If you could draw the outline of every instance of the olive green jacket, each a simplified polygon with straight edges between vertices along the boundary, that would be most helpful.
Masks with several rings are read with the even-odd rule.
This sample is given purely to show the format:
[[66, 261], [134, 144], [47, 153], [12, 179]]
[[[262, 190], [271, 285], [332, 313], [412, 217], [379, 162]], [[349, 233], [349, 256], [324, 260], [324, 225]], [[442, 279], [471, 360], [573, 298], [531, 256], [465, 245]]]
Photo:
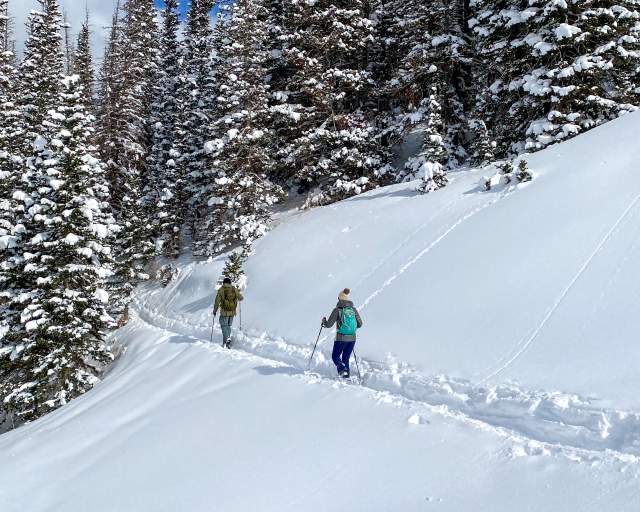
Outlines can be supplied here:
[[221, 309], [220, 315], [223, 316], [230, 316], [232, 317], [236, 315], [236, 310], [229, 311], [221, 308], [226, 293], [228, 299], [231, 293], [235, 294], [236, 301], [238, 302], [243, 300], [243, 296], [238, 289], [231, 285], [227, 284], [223, 284], [223, 285], [218, 291], [215, 299], [214, 308], [214, 316], [216, 315], [218, 310]]

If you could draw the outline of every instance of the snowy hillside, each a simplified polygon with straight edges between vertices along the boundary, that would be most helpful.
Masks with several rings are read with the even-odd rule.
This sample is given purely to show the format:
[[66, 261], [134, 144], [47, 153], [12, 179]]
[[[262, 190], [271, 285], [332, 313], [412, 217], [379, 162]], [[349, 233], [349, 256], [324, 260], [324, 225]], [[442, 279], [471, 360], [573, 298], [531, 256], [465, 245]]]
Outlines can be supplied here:
[[[446, 189], [422, 197], [414, 194], [415, 183], [384, 188], [329, 207], [287, 217], [259, 243], [247, 266], [248, 286], [236, 351], [222, 350], [216, 325], [215, 344], [209, 344], [212, 295], [224, 259], [203, 263], [182, 260], [178, 277], [166, 289], [147, 284], [136, 293], [131, 323], [113, 336], [128, 348], [109, 376], [91, 392], [41, 420], [0, 437], [0, 509], [4, 511], [201, 511], [439, 510], [444, 511], [635, 511], [640, 505], [640, 418], [639, 273], [640, 237], [639, 113], [631, 115], [527, 158], [536, 178], [529, 184], [483, 191], [479, 181], [490, 169], [456, 173]], [[348, 285], [365, 321], [356, 348], [364, 385], [337, 383], [330, 360], [331, 334], [326, 331], [310, 372], [305, 370], [321, 317], [329, 313], [340, 289]]]

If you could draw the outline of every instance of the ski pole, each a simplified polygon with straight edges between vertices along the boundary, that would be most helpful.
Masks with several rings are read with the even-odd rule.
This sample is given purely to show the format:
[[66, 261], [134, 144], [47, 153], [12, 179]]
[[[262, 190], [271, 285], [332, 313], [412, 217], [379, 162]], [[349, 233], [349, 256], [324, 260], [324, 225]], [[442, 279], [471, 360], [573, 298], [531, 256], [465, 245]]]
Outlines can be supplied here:
[[241, 301], [239, 304], [239, 315], [240, 331], [242, 331], [242, 310]]
[[212, 322], [211, 339], [211, 343], [213, 343], [213, 339], [215, 323], [215, 314], [212, 318]]
[[320, 329], [320, 330], [311, 355], [308, 362], [308, 370], [310, 369], [311, 363], [317, 347], [320, 337], [323, 328], [322, 323]]
[[358, 362], [357, 355], [354, 348], [354, 357], [358, 374], [359, 381], [362, 386], [362, 379], [361, 374], [359, 368]]

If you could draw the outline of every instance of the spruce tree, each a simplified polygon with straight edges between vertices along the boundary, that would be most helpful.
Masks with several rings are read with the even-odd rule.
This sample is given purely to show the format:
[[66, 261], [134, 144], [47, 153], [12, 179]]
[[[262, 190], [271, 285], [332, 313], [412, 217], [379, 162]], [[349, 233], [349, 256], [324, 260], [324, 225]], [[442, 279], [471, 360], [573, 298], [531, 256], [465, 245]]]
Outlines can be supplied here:
[[179, 254], [181, 229], [184, 221], [184, 178], [179, 161], [176, 137], [182, 104], [180, 96], [181, 74], [178, 34], [180, 25], [177, 0], [167, 0], [162, 16], [163, 21], [158, 62], [158, 76], [155, 82], [154, 94], [155, 100], [152, 106], [151, 117], [151, 125], [153, 132], [153, 143], [149, 159], [150, 182], [148, 191], [155, 205], [155, 230], [157, 234], [156, 248], [159, 253], [166, 256], [175, 257]]
[[63, 77], [64, 59], [62, 48], [62, 14], [57, 0], [38, 0], [41, 9], [30, 12], [28, 24], [28, 35], [25, 45], [24, 56], [20, 69], [21, 80], [20, 89], [20, 104], [25, 114], [28, 129], [32, 138], [40, 132], [41, 125], [47, 115], [48, 111], [55, 107], [58, 96], [60, 81]]
[[447, 154], [444, 148], [444, 143], [442, 135], [443, 124], [441, 114], [441, 107], [437, 100], [437, 90], [433, 88], [432, 93], [428, 100], [422, 100], [426, 103], [427, 119], [422, 146], [420, 151], [417, 156], [410, 159], [407, 163], [413, 174], [422, 177], [422, 182], [418, 188], [418, 192], [425, 193], [432, 192], [445, 186], [448, 182], [442, 163], [446, 158]]
[[[467, 17], [464, 0], [424, 2], [419, 0], [390, 0], [386, 5], [388, 32], [386, 54], [390, 61], [385, 72], [384, 90], [388, 99], [390, 115], [386, 118], [387, 130], [392, 136], [403, 138], [409, 135], [413, 138], [424, 130], [426, 112], [425, 108], [434, 86], [438, 89], [438, 102], [441, 109], [443, 142], [446, 153], [445, 164], [451, 168], [460, 165], [466, 158], [469, 77], [472, 51], [466, 31], [466, 21]], [[408, 178], [404, 172], [399, 172], [398, 179], [402, 180]]]
[[284, 119], [278, 132], [282, 142], [278, 155], [278, 177], [281, 183], [294, 183], [301, 191], [312, 191], [307, 205], [327, 203], [360, 193], [384, 183], [387, 177], [387, 155], [380, 146], [374, 117], [370, 113], [369, 98], [376, 85], [368, 68], [367, 57], [374, 30], [373, 22], [368, 18], [368, 3], [364, 1], [323, 0], [316, 2], [284, 2], [282, 53], [287, 65], [287, 78], [284, 90], [274, 91], [279, 102], [273, 109]]
[[217, 99], [216, 119], [210, 130], [219, 136], [206, 144], [210, 155], [210, 168], [215, 173], [207, 189], [206, 205], [207, 209], [195, 233], [195, 254], [216, 254], [236, 245], [248, 245], [266, 232], [271, 208], [281, 194], [280, 188], [271, 184], [267, 177], [271, 173], [273, 161], [270, 151], [274, 134], [271, 128], [272, 116], [269, 107], [269, 89], [266, 82], [268, 51], [267, 47], [269, 14], [260, 0], [238, 0], [233, 7], [229, 21], [225, 25], [224, 37], [231, 43], [222, 47], [219, 56], [219, 93]]
[[470, 119], [468, 123], [469, 132], [472, 139], [470, 146], [470, 161], [472, 165], [481, 166], [493, 161], [495, 157], [493, 149], [485, 122], [479, 119]]
[[112, 185], [116, 182], [117, 174], [117, 168], [118, 148], [115, 143], [119, 127], [119, 117], [118, 108], [122, 87], [122, 79], [121, 70], [123, 66], [122, 54], [124, 46], [120, 0], [117, 0], [112, 19], [107, 44], [104, 52], [104, 56], [98, 79], [98, 122], [96, 130], [96, 140], [103, 161], [107, 164], [109, 181]]
[[88, 11], [78, 36], [77, 44], [73, 61], [73, 74], [79, 75], [84, 96], [83, 100], [88, 109], [93, 109], [94, 101], [93, 97], [94, 81], [94, 74], [91, 50], [89, 19]]
[[[223, 3], [212, 0], [191, 0], [186, 25], [183, 44], [184, 78], [180, 90], [180, 99], [182, 103], [182, 110], [178, 126], [176, 148], [180, 155], [178, 173], [184, 177], [187, 196], [191, 212], [190, 223], [196, 226], [206, 211], [206, 192], [212, 181], [213, 177], [207, 165], [207, 158], [204, 145], [212, 138], [210, 128], [215, 118], [214, 111], [217, 94], [217, 79], [214, 57], [222, 43], [218, 37], [215, 41], [211, 20], [211, 11], [216, 2], [221, 8]], [[219, 35], [223, 21], [219, 18], [216, 29]]]
[[18, 329], [19, 319], [19, 309], [15, 307], [15, 298], [23, 293], [25, 284], [20, 278], [18, 269], [22, 262], [24, 226], [25, 201], [26, 195], [22, 192], [23, 182], [23, 149], [26, 136], [23, 116], [16, 106], [17, 96], [18, 74], [14, 65], [15, 57], [12, 52], [13, 44], [10, 37], [11, 32], [8, 0], [0, 0], [0, 57], [0, 355], [0, 359], [14, 350], [8, 341], [12, 331]]
[[45, 122], [46, 130], [34, 143], [34, 155], [27, 160], [26, 172], [29, 176], [31, 204], [25, 216], [28, 232], [32, 235], [25, 242], [24, 260], [19, 270], [23, 281], [29, 285], [28, 293], [14, 299], [14, 306], [20, 309], [20, 326], [9, 333], [10, 354], [5, 350], [0, 361], [0, 401], [16, 422], [34, 419], [90, 389], [95, 383], [100, 369], [112, 359], [103, 339], [103, 331], [113, 323], [106, 311], [108, 295], [105, 289], [105, 279], [111, 272], [111, 244], [115, 226], [108, 208], [108, 193], [101, 163], [92, 152], [89, 144], [93, 121], [84, 104], [79, 78], [75, 76], [64, 80], [57, 107]]
[[473, 4], [474, 16], [470, 23], [474, 31], [482, 70], [476, 78], [483, 88], [477, 99], [482, 104], [483, 118], [498, 144], [500, 156], [525, 150], [536, 150], [575, 135], [636, 108], [639, 102], [635, 82], [640, 64], [640, 40], [637, 36], [640, 13], [637, 2], [630, 0], [611, 0], [558, 2], [546, 5], [515, 0], [510, 0], [501, 4], [478, 1]]
[[118, 237], [117, 252], [117, 277], [114, 282], [114, 312], [123, 309], [128, 297], [136, 282], [148, 278], [145, 268], [148, 260], [153, 252], [153, 238], [151, 214], [154, 206], [144, 199], [150, 182], [147, 165], [151, 142], [150, 115], [157, 69], [155, 9], [152, 0], [125, 0], [121, 14], [115, 16], [107, 59], [103, 89], [102, 109], [106, 117], [100, 134], [100, 143], [103, 147], [107, 163], [113, 207], [122, 230]]

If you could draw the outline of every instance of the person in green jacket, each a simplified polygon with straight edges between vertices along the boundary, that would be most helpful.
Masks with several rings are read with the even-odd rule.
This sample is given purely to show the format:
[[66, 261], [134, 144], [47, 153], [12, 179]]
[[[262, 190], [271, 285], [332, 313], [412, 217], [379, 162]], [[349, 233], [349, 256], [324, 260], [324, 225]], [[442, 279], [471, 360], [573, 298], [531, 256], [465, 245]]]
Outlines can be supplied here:
[[223, 336], [223, 346], [227, 348], [231, 348], [231, 329], [239, 301], [242, 301], [244, 297], [237, 288], [232, 285], [230, 278], [225, 278], [222, 286], [218, 291], [215, 299], [213, 313], [214, 319], [220, 309], [220, 316], [219, 321]]

